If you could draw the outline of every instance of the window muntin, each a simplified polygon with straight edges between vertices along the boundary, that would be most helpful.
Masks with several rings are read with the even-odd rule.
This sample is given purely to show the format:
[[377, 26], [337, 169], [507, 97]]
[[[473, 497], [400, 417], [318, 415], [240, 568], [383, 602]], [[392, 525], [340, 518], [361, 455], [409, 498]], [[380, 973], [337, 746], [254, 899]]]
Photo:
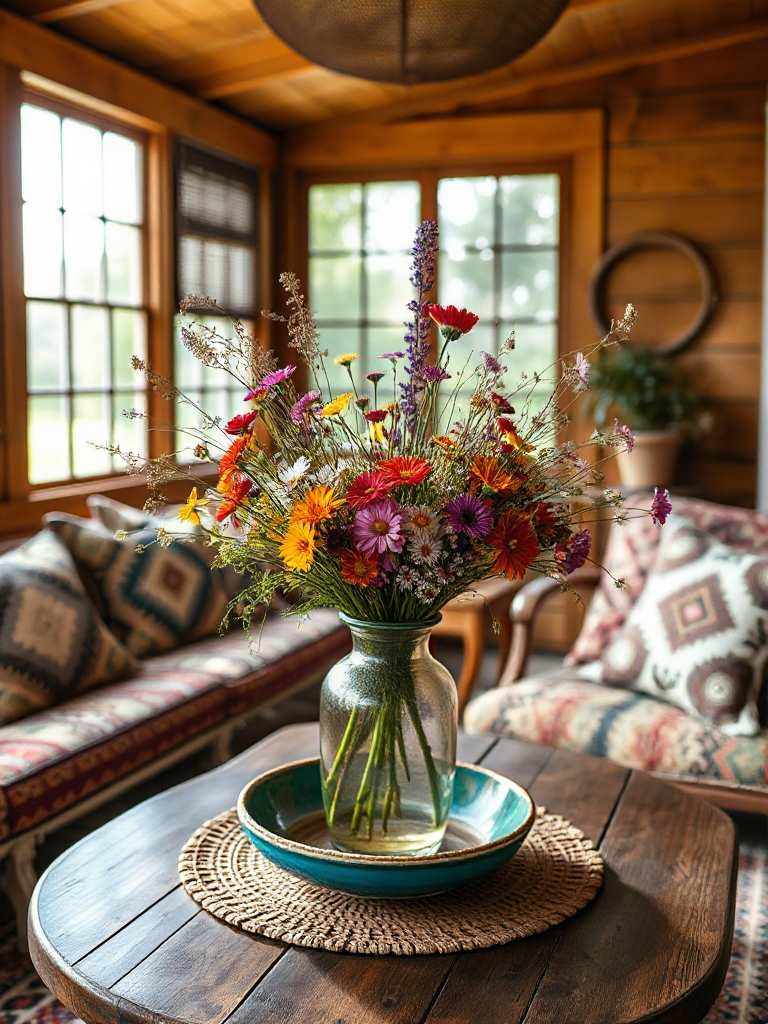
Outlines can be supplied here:
[[145, 391], [137, 385], [130, 363], [131, 355], [147, 355], [147, 313], [144, 282], [143, 185], [144, 147], [139, 139], [30, 102], [21, 107], [24, 290], [27, 301], [27, 384], [29, 481], [36, 485], [110, 474], [124, 467], [95, 444], [104, 443], [136, 451], [146, 448], [145, 421], [123, 417], [123, 408], [146, 409]]
[[345, 368], [333, 364], [333, 357], [347, 352], [358, 353], [362, 358], [351, 365], [356, 383], [360, 388], [365, 371], [387, 368], [374, 362], [377, 355], [402, 348], [407, 302], [413, 297], [409, 282], [412, 240], [419, 221], [421, 190], [417, 181], [382, 182], [317, 184], [309, 187], [309, 293], [311, 305], [321, 332], [323, 346], [329, 349], [327, 368], [333, 393], [348, 391], [349, 377]]

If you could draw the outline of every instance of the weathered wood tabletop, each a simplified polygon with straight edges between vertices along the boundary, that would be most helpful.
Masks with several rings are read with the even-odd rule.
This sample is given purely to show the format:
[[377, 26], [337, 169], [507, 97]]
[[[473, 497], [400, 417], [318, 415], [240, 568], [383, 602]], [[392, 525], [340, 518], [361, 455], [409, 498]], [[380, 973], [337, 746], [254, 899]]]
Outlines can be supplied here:
[[607, 761], [505, 739], [461, 736], [460, 757], [508, 775], [529, 789], [537, 803], [572, 820], [599, 846], [607, 866], [604, 885], [596, 900], [574, 918], [542, 935], [483, 951], [459, 955], [382, 957], [311, 950], [245, 934], [210, 916], [180, 888], [176, 863], [181, 846], [200, 824], [235, 804], [239, 789], [257, 773], [316, 751], [318, 743], [316, 724], [282, 729], [215, 771], [154, 797], [94, 832], [61, 856], [40, 880], [30, 910], [30, 949], [39, 974], [57, 997], [88, 1023], [117, 1024], [182, 1021], [194, 1024], [482, 1024], [614, 1024], [645, 1021], [696, 1024], [718, 995], [728, 966], [732, 937], [737, 859], [734, 826], [724, 813], [645, 774], [627, 771]]

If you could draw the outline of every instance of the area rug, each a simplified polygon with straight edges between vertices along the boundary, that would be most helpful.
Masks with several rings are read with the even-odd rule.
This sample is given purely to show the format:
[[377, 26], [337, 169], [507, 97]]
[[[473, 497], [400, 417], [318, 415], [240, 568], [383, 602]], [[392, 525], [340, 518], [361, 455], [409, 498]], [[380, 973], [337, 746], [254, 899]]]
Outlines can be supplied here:
[[[768, 1024], [768, 840], [764, 842], [742, 842], [740, 850], [736, 921], [732, 959], [723, 991], [702, 1024]], [[80, 1019], [70, 1012], [49, 993], [32, 968], [29, 960], [16, 952], [15, 938], [11, 926], [7, 925], [0, 933], [0, 1024], [81, 1024]]]

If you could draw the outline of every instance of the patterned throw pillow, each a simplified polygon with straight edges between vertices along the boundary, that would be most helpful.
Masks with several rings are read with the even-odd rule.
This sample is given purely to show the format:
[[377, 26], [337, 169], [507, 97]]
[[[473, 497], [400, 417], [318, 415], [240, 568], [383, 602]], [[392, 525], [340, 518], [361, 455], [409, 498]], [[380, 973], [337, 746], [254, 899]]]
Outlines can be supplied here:
[[58, 513], [49, 513], [43, 520], [63, 541], [83, 575], [90, 578], [97, 587], [107, 623], [133, 654], [138, 656], [170, 649], [189, 641], [211, 635], [218, 630], [229, 600], [219, 576], [210, 570], [211, 550], [202, 544], [178, 542], [165, 547], [157, 543], [155, 532], [152, 528], [131, 534], [124, 540], [116, 540], [111, 532], [96, 521]]
[[664, 528], [654, 568], [648, 576], [643, 592], [630, 612], [623, 628], [615, 634], [601, 654], [602, 682], [651, 694], [678, 706], [730, 735], [756, 735], [759, 731], [759, 700], [764, 668], [768, 659], [768, 555], [745, 553], [718, 542], [679, 515]]
[[136, 663], [127, 650], [102, 622], [86, 593], [72, 558], [61, 540], [48, 531], [42, 531], [22, 546], [0, 557], [0, 726], [97, 686], [129, 675], [136, 670]]

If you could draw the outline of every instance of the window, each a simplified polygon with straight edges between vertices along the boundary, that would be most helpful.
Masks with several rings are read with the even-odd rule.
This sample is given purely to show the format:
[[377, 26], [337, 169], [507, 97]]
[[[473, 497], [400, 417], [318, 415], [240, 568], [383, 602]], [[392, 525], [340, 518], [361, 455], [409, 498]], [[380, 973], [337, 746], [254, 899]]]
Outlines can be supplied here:
[[146, 447], [145, 421], [123, 417], [123, 408], [145, 409], [145, 396], [131, 367], [131, 356], [147, 353], [147, 312], [145, 296], [144, 223], [144, 147], [140, 136], [34, 103], [24, 103], [21, 109], [24, 292], [26, 297], [28, 445], [29, 481], [34, 485], [105, 475], [123, 468], [97, 443], [119, 445], [135, 451]]
[[[508, 384], [517, 384], [520, 372], [542, 371], [558, 357], [560, 178], [556, 173], [437, 177], [436, 195], [429, 197], [418, 181], [313, 184], [309, 186], [309, 299], [331, 357], [350, 350], [364, 356], [353, 368], [358, 386], [377, 354], [402, 348], [407, 303], [413, 296], [409, 281], [410, 251], [423, 197], [436, 207], [441, 240], [437, 272], [437, 301], [471, 309], [482, 318], [471, 334], [450, 347], [451, 366], [454, 376], [482, 350], [496, 354], [514, 326], [519, 346]], [[347, 371], [330, 364], [331, 384], [334, 391], [346, 389]], [[538, 387], [534, 398], [537, 404], [547, 399], [544, 387]]]
[[[210, 297], [252, 331], [257, 313], [257, 245], [258, 175], [255, 170], [210, 154], [187, 143], [179, 143], [176, 148], [177, 298], [180, 303], [191, 294]], [[237, 382], [220, 370], [206, 367], [186, 350], [181, 341], [181, 318], [177, 316], [174, 352], [174, 380], [177, 386], [211, 416], [225, 419], [242, 410], [243, 393]], [[188, 404], [177, 407], [178, 450], [190, 449], [190, 440], [184, 429], [194, 427], [199, 428], [199, 415]], [[230, 320], [198, 312], [197, 320], [227, 337], [233, 336]]]
[[[420, 185], [413, 181], [311, 185], [309, 195], [309, 297], [323, 340], [332, 357], [347, 352], [357, 353], [363, 358], [351, 365], [359, 387], [364, 371], [375, 369], [372, 360], [379, 354], [402, 347], [405, 306], [412, 297], [409, 281], [410, 251], [415, 230], [419, 222]], [[349, 379], [346, 369], [334, 365], [331, 357], [328, 361], [329, 378], [334, 391], [346, 391]]]

